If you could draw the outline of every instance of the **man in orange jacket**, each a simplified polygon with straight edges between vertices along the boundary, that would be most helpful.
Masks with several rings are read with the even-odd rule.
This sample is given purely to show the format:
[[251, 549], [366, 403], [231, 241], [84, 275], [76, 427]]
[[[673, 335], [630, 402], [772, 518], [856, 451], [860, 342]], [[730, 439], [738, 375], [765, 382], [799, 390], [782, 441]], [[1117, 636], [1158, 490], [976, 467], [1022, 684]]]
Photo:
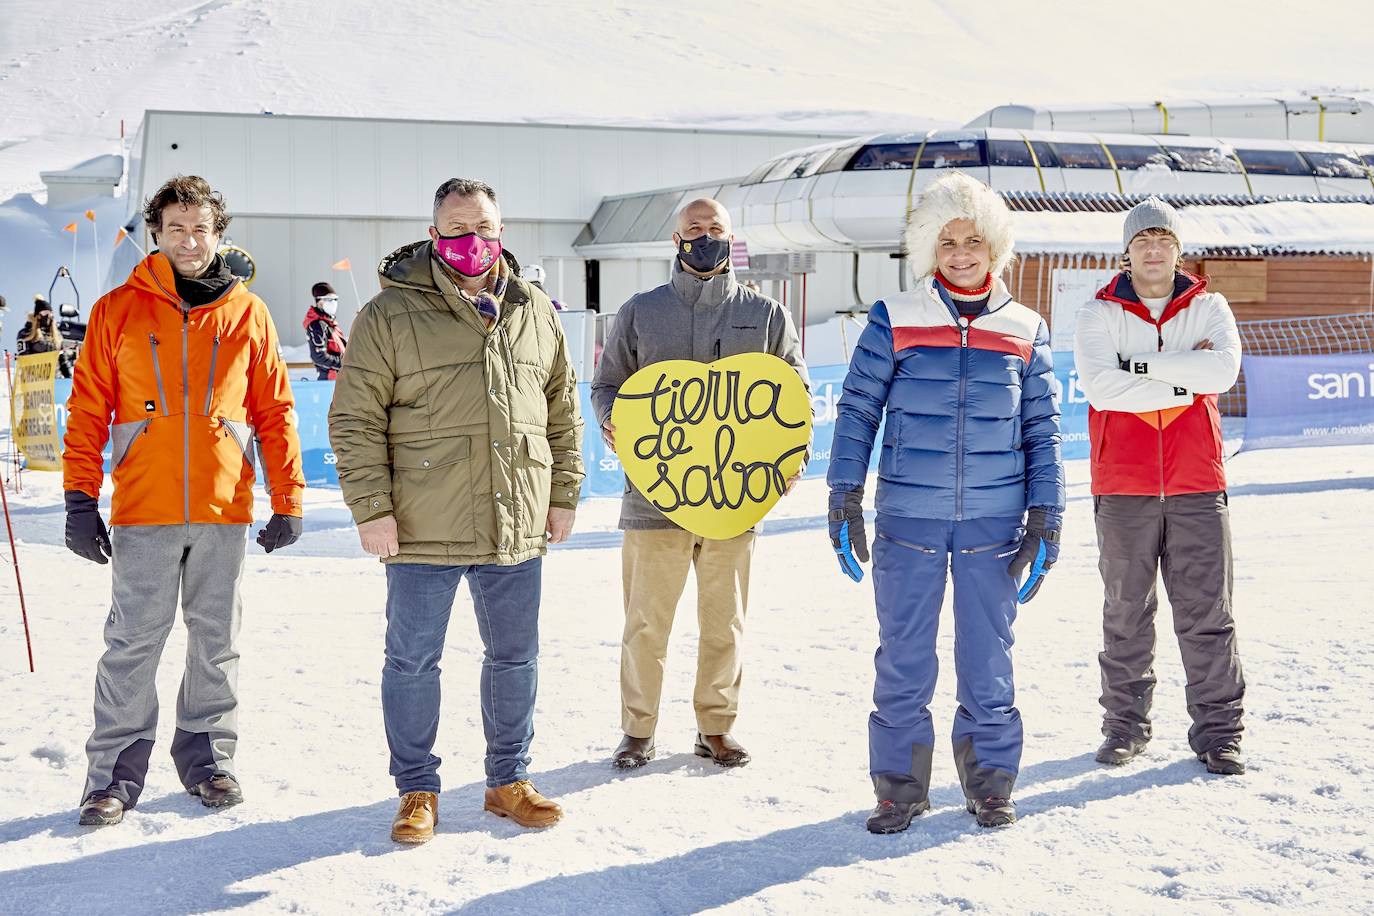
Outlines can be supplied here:
[[[116, 823], [136, 804], [145, 781], [157, 720], [156, 669], [180, 599], [188, 633], [187, 662], [177, 703], [177, 727], [171, 750], [182, 783], [208, 807], [223, 807], [243, 801], [232, 767], [236, 741], [237, 634], [242, 610], [238, 589], [253, 510], [253, 443], [258, 441], [274, 515], [256, 539], [268, 553], [300, 537], [303, 476], [287, 370], [267, 307], [231, 274], [216, 248], [229, 220], [220, 196], [200, 177], [177, 176], [162, 186], [146, 204], [143, 216], [159, 248], [136, 267], [126, 283], [97, 301], [90, 315], [85, 346], [73, 383], [64, 453], [66, 543], [76, 554], [102, 564], [113, 558], [113, 605], [105, 625], [106, 650], [98, 665], [95, 698], [95, 727], [87, 746], [89, 766], [79, 823], [92, 826]], [[97, 510], [103, 475], [102, 451], [112, 438], [112, 539]]]

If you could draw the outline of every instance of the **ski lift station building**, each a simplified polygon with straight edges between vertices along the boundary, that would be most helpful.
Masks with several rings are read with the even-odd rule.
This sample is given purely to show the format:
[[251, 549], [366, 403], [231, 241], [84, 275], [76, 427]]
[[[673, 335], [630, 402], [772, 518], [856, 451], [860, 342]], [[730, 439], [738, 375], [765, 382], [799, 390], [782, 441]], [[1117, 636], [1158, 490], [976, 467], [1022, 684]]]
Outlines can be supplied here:
[[[1330, 99], [1312, 103], [1261, 100], [1245, 106], [1185, 102], [1064, 109], [1008, 106], [979, 115], [967, 128], [849, 137], [822, 134], [454, 122], [149, 111], [130, 152], [129, 227], [137, 232], [139, 203], [172, 174], [201, 174], [224, 194], [234, 219], [227, 235], [257, 262], [253, 288], [269, 303], [285, 344], [298, 346], [311, 283], [328, 279], [339, 289], [345, 326], [355, 310], [349, 278], [330, 266], [347, 257], [363, 302], [379, 289], [374, 266], [386, 253], [427, 233], [434, 187], [453, 175], [483, 179], [496, 188], [506, 228], [505, 242], [521, 261], [544, 266], [548, 291], [571, 307], [612, 315], [631, 294], [665, 282], [673, 260], [673, 215], [695, 196], [716, 197], [732, 212], [737, 239], [736, 268], [789, 306], [803, 327], [867, 308], [874, 299], [907, 285], [900, 239], [910, 203], [930, 181], [952, 168], [968, 172], [998, 189], [1013, 211], [1019, 257], [1004, 277], [1015, 296], [1050, 319], [1057, 347], [1067, 346], [1074, 311], [1116, 267], [1125, 209], [1154, 193], [1181, 208], [1187, 266], [1203, 272], [1234, 303], [1238, 319], [1374, 312], [1374, 110], [1367, 101]], [[129, 253], [111, 271], [110, 282], [122, 281], [131, 260]]]

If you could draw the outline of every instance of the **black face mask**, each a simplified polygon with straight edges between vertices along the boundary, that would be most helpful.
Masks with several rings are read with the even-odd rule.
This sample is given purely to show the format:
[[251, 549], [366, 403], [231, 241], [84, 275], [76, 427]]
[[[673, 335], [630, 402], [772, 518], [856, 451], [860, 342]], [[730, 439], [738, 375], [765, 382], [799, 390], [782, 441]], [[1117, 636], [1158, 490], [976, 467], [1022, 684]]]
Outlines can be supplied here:
[[729, 238], [717, 239], [706, 235], [696, 239], [682, 239], [678, 245], [679, 256], [685, 265], [700, 273], [707, 273], [714, 270], [729, 257], [731, 243]]
[[52, 318], [51, 314], [44, 314], [38, 317], [37, 322], [38, 326], [44, 330], [49, 329], [52, 325]]

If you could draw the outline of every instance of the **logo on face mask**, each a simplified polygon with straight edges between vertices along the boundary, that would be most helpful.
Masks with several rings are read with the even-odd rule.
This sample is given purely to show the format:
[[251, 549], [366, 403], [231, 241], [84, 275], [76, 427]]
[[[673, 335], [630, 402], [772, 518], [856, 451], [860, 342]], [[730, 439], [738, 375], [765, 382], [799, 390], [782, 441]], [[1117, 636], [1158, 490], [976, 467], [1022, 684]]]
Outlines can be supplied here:
[[679, 256], [686, 266], [700, 273], [707, 273], [716, 269], [730, 254], [730, 238], [719, 239], [706, 235], [694, 239], [682, 239], [679, 244]]
[[477, 277], [487, 272], [501, 255], [502, 247], [499, 238], [491, 239], [485, 238], [474, 232], [455, 236], [439, 236], [435, 243], [435, 249], [441, 259], [459, 273], [468, 277]]

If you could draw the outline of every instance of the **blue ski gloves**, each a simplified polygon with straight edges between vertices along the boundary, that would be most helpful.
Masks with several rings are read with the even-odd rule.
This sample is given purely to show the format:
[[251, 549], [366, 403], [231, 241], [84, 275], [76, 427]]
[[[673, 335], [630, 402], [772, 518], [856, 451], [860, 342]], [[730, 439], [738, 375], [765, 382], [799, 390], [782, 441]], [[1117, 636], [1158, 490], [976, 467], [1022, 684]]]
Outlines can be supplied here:
[[[1052, 568], [1058, 557], [1062, 522], [1058, 513], [1042, 508], [1031, 507], [1027, 512], [1024, 538], [1009, 567], [1010, 576], [1018, 583], [1018, 602], [1027, 602], [1037, 593], [1045, 574]], [[1024, 582], [1021, 581], [1021, 575], [1029, 569]]]
[[831, 490], [829, 498], [828, 525], [829, 535], [843, 573], [856, 582], [862, 581], [864, 574], [860, 562], [867, 562], [870, 558], [862, 506], [863, 488], [847, 490]]
[[100, 516], [97, 499], [79, 490], [65, 491], [64, 500], [66, 512], [65, 529], [65, 542], [67, 547], [81, 557], [103, 565], [108, 563], [113, 553], [106, 526]]

